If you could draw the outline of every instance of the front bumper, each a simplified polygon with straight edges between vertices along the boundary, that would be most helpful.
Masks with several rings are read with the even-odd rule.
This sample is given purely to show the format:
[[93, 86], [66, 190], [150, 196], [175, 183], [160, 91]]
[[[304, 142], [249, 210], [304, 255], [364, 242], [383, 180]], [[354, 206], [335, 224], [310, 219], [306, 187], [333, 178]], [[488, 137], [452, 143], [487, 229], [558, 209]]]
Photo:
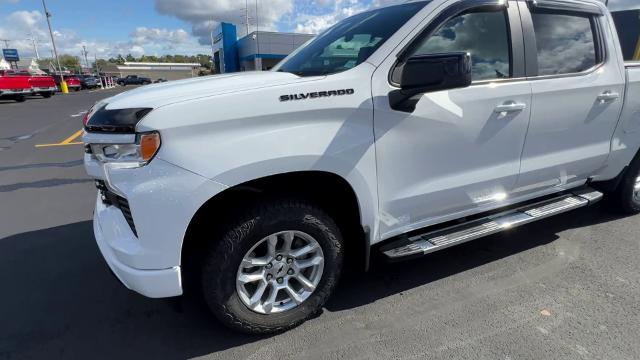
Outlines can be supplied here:
[[[127, 207], [115, 206], [98, 195], [94, 216], [94, 232], [99, 247], [109, 266], [126, 287], [146, 296], [156, 298], [178, 296], [182, 294], [181, 275], [181, 255], [184, 238], [189, 225], [194, 216], [203, 204], [226, 188], [226, 187], [157, 158], [147, 165], [139, 168], [130, 168], [100, 163], [89, 154], [85, 154], [85, 168], [90, 176], [103, 183], [109, 191], [127, 202]], [[92, 143], [99, 139], [104, 142], [122, 142], [126, 136], [85, 134], [85, 139]]]
[[57, 91], [57, 87], [33, 87], [32, 89], [32, 93], [51, 92], [55, 92]]
[[30, 95], [32, 91], [31, 89], [4, 89], [0, 90], [0, 96], [4, 96], [21, 95]]
[[129, 289], [151, 298], [160, 298], [173, 297], [182, 295], [181, 271], [179, 266], [161, 270], [139, 270], [128, 266], [119, 261], [113, 250], [117, 245], [136, 242], [135, 236], [127, 229], [128, 225], [124, 223], [117, 209], [108, 207], [98, 198], [93, 221], [94, 233], [99, 248], [109, 267], [118, 279]]

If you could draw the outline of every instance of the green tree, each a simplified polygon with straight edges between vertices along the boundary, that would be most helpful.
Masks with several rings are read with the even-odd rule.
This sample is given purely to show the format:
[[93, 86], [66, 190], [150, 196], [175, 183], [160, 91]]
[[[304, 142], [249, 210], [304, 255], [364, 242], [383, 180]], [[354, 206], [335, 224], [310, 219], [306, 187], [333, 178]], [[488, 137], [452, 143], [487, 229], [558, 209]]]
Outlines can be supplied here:
[[78, 71], [81, 67], [79, 60], [77, 57], [67, 54], [63, 54], [59, 56], [60, 67], [61, 65], [62, 69], [62, 70], [66, 70], [74, 72]]

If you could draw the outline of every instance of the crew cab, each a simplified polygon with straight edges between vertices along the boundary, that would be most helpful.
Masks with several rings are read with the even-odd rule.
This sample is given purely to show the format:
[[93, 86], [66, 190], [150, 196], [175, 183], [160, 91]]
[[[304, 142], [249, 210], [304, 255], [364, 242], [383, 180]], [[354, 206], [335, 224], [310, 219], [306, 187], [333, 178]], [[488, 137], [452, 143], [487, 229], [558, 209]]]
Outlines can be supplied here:
[[125, 77], [118, 80], [118, 84], [122, 86], [131, 85], [147, 85], [152, 83], [151, 79], [145, 77], [141, 77], [136, 75], [129, 75]]
[[617, 209], [634, 215], [640, 211], [640, 68], [634, 41], [619, 42], [613, 17], [603, 2], [593, 0], [437, 0], [412, 2], [371, 10], [343, 20], [289, 56], [271, 71], [229, 74], [151, 85], [98, 102], [85, 117], [85, 168], [98, 187], [93, 227], [98, 246], [115, 275], [128, 288], [151, 298], [181, 296], [185, 290], [200, 289], [215, 316], [231, 328], [250, 333], [270, 333], [293, 328], [318, 312], [334, 290], [345, 264], [360, 262], [366, 269], [374, 256], [391, 261], [413, 258], [592, 204], [604, 197]]
[[26, 100], [26, 96], [31, 94], [32, 90], [30, 82], [30, 75], [21, 75], [12, 70], [0, 70], [0, 99], [11, 99], [19, 102], [23, 102]]

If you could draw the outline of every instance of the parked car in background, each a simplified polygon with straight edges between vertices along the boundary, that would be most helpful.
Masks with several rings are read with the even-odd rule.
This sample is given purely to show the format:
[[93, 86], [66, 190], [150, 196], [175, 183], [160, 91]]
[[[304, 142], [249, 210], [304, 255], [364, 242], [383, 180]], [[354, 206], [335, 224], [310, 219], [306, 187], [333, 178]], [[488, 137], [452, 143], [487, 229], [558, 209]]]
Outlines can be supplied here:
[[92, 75], [79, 75], [78, 77], [81, 83], [81, 88], [84, 89], [94, 89], [98, 88], [102, 85], [101, 84], [100, 80], [96, 77]]
[[14, 100], [18, 102], [22, 102], [26, 100], [26, 96], [32, 94], [32, 88], [30, 81], [31, 75], [19, 74], [12, 70], [0, 70], [0, 98]]
[[45, 98], [49, 98], [54, 95], [58, 90], [54, 79], [52, 76], [44, 75], [35, 75], [30, 77], [29, 81], [32, 89], [32, 94], [36, 95], [40, 95]]
[[151, 84], [152, 82], [150, 78], [142, 77], [135, 75], [129, 75], [125, 77], [118, 80], [118, 84], [122, 86], [133, 85], [144, 85]]
[[[77, 91], [81, 90], [82, 87], [80, 79], [74, 75], [64, 75], [64, 79], [67, 84], [67, 86], [70, 91]], [[61, 91], [61, 82], [62, 76], [60, 75], [55, 75], [53, 76], [54, 78], [57, 86]]]

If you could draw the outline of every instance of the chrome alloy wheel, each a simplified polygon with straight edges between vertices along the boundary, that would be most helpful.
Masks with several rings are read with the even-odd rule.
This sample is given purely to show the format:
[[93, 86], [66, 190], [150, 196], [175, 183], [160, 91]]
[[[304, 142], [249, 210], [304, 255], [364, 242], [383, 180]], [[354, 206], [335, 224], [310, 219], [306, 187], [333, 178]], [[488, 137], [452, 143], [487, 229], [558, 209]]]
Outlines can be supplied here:
[[252, 311], [262, 314], [269, 314], [280, 313], [293, 309], [308, 299], [313, 293], [321, 280], [324, 268], [324, 257], [321, 245], [311, 236], [301, 231], [284, 231], [266, 237], [258, 242], [244, 257], [237, 273], [236, 288], [241, 301]]
[[633, 199], [636, 203], [640, 203], [640, 175], [636, 180], [633, 192]]

